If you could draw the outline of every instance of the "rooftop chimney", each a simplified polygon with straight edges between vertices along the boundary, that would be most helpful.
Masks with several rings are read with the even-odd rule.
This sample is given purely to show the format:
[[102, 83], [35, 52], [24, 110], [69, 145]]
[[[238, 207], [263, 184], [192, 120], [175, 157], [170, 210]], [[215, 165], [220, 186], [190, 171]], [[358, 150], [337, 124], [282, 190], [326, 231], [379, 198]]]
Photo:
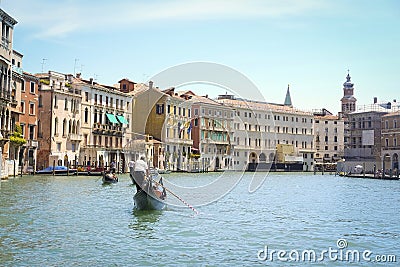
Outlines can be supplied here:
[[377, 102], [377, 97], [374, 97], [373, 101], [374, 99], [374, 102], [372, 103], [376, 104]]
[[90, 84], [93, 85], [93, 78], [90, 78]]
[[80, 79], [81, 77], [81, 73], [77, 73], [76, 76], [76, 78]]
[[152, 89], [153, 87], [153, 81], [149, 81], [149, 89]]

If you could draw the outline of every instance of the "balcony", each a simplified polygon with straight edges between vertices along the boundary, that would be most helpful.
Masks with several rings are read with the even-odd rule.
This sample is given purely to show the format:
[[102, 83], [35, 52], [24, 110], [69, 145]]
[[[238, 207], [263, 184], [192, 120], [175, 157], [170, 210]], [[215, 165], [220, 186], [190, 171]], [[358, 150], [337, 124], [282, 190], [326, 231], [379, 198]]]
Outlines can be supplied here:
[[8, 51], [9, 49], [10, 51], [10, 42], [11, 44], [10, 40], [9, 40], [5, 37], [3, 35], [2, 39], [1, 46], [2, 47]]
[[14, 99], [12, 99], [10, 105], [11, 103], [11, 106], [15, 108], [16, 106], [17, 108], [18, 102], [18, 101]]
[[0, 99], [2, 99], [4, 101], [9, 102], [10, 100], [10, 94], [11, 96], [10, 92], [3, 88], [4, 89], [0, 89]]
[[122, 127], [118, 125], [102, 124], [98, 123], [94, 123], [93, 126], [93, 133], [98, 134], [110, 135], [121, 136], [123, 131]]
[[166, 142], [179, 144], [184, 145], [191, 145], [189, 146], [193, 145], [193, 140], [189, 139], [172, 138], [167, 138]]
[[400, 146], [382, 146], [382, 151], [399, 150], [400, 150]]
[[68, 138], [69, 141], [82, 141], [82, 136], [81, 134], [77, 134], [69, 133]]
[[225, 145], [229, 145], [230, 143], [229, 141], [219, 140], [215, 140], [208, 138], [204, 138], [206, 139], [202, 139], [201, 142], [202, 143], [213, 144], [217, 145], [220, 144]]

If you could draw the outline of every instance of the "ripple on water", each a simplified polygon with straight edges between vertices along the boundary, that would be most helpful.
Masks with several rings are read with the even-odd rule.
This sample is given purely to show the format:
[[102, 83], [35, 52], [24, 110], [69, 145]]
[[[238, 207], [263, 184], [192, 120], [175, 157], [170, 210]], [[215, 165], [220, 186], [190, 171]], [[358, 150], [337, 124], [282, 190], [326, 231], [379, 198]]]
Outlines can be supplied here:
[[[90, 266], [94, 265], [111, 266], [172, 266], [183, 265], [211, 266], [282, 265], [278, 262], [262, 262], [257, 259], [257, 252], [266, 245], [272, 249], [313, 249], [320, 250], [336, 246], [337, 238], [345, 238], [352, 249], [370, 249], [380, 254], [400, 251], [399, 239], [400, 235], [399, 215], [397, 209], [400, 198], [400, 183], [396, 181], [387, 181], [341, 178], [328, 175], [278, 174], [269, 175], [260, 189], [249, 195], [247, 188], [252, 176], [246, 174], [238, 186], [220, 200], [197, 208], [201, 212], [197, 216], [187, 207], [169, 207], [163, 211], [134, 211], [132, 198], [135, 190], [127, 175], [120, 175], [120, 183], [105, 187], [97, 177], [49, 177], [39, 176], [18, 178], [2, 184], [0, 188], [0, 266]], [[209, 182], [219, 176], [211, 173], [193, 176], [184, 174], [168, 175], [168, 182], [187, 185], [202, 184], [199, 178]], [[287, 263], [284, 265], [295, 266], [299, 264]], [[200, 194], [193, 197], [205, 197]], [[330, 265], [326, 263], [317, 265]]]

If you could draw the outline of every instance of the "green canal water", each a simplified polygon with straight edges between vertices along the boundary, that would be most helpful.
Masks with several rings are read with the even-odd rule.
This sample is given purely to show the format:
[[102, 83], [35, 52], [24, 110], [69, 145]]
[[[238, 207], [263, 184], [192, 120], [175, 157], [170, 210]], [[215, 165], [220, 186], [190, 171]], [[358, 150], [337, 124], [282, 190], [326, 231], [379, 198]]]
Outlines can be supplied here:
[[[133, 210], [133, 198], [134, 190], [128, 175], [121, 175], [119, 183], [105, 187], [97, 177], [78, 177], [26, 176], [2, 182], [0, 189], [0, 266], [272, 266], [306, 266], [311, 264], [308, 259], [316, 266], [400, 266], [400, 181], [389, 181], [345, 178], [332, 175], [292, 174], [270, 174], [260, 188], [252, 194], [247, 191], [253, 174], [247, 173], [231, 191], [221, 198], [206, 205], [196, 206], [200, 213], [196, 215], [190, 208], [171, 205], [165, 210], [157, 212], [138, 212]], [[211, 182], [218, 178], [220, 174], [171, 174], [165, 175], [166, 183], [188, 186]], [[201, 194], [185, 194], [185, 188], [174, 187], [189, 203], [201, 198], [206, 198], [204, 190]], [[346, 254], [348, 250], [369, 251], [364, 259], [340, 257], [340, 253]], [[305, 250], [315, 251], [317, 257], [324, 256], [322, 260], [300, 256]], [[385, 256], [386, 262], [396, 256], [395, 263], [378, 263], [375, 256]], [[287, 253], [280, 258], [270, 250], [281, 250]], [[321, 254], [325, 250], [337, 250], [336, 254]]]

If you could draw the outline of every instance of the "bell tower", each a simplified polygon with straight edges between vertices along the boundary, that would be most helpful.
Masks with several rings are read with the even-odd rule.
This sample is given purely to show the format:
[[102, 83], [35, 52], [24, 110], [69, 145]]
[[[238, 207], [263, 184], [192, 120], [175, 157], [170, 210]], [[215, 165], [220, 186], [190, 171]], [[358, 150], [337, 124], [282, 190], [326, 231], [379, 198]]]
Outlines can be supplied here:
[[356, 103], [357, 99], [353, 96], [354, 94], [354, 85], [351, 81], [351, 78], [349, 74], [349, 69], [346, 78], [346, 82], [344, 82], [343, 87], [343, 91], [344, 95], [341, 99], [342, 106], [341, 107], [341, 112], [346, 118], [348, 113], [354, 112], [356, 109]]

